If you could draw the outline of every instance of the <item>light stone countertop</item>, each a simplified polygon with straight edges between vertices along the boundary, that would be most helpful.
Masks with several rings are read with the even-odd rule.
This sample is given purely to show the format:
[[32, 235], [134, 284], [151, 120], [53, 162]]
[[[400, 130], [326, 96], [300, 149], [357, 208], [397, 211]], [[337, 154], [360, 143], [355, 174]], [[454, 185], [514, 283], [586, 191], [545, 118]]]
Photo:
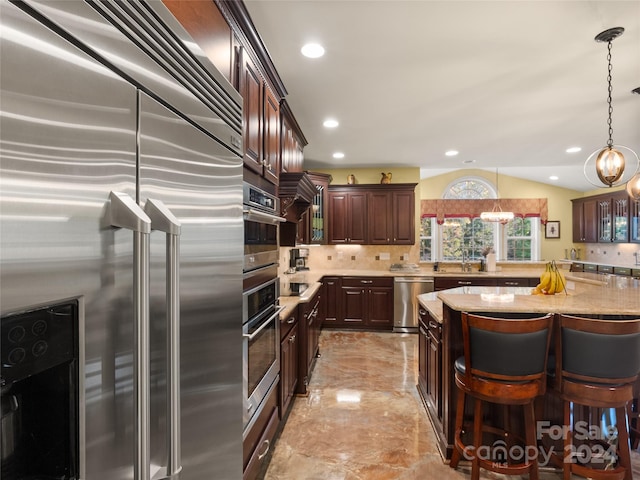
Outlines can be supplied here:
[[531, 295], [531, 288], [511, 287], [461, 287], [417, 296], [420, 304], [429, 310], [435, 320], [442, 322], [442, 311], [437, 300], [455, 310], [475, 312], [511, 312], [585, 314], [600, 314], [625, 315], [640, 317], [640, 288], [629, 281], [624, 285], [613, 283], [606, 285], [571, 281], [573, 289], [568, 289], [568, 294], [561, 293], [554, 295]]
[[[604, 310], [598, 313], [620, 313], [640, 316], [640, 281], [627, 277], [606, 276], [588, 272], [564, 272], [569, 284], [575, 284], [575, 290], [571, 290], [568, 298], [560, 294], [552, 296], [538, 296], [530, 295], [531, 288], [515, 287], [515, 292], [519, 290], [512, 302], [488, 302], [489, 294], [502, 292], [513, 293], [514, 287], [461, 287], [463, 290], [453, 294], [457, 289], [429, 293], [418, 296], [419, 301], [438, 321], [442, 322], [442, 294], [453, 308], [471, 309], [476, 302], [475, 311], [486, 311], [488, 307], [496, 311], [512, 311], [517, 300], [519, 311], [530, 311], [529, 308], [539, 308], [531, 312], [562, 311], [553, 309], [565, 308], [561, 313], [590, 313], [601, 306]], [[280, 304], [286, 307], [281, 314], [281, 318], [291, 314], [298, 304], [308, 302], [320, 286], [320, 280], [325, 276], [369, 276], [386, 277], [409, 276], [448, 277], [468, 276], [475, 277], [510, 277], [537, 278], [542, 272], [546, 262], [538, 262], [530, 266], [518, 268], [518, 264], [512, 265], [500, 272], [465, 273], [457, 271], [437, 272], [423, 270], [417, 273], [393, 272], [385, 270], [310, 270], [281, 275], [281, 283], [293, 282], [306, 283], [311, 286], [300, 296], [280, 296]], [[611, 283], [609, 287], [603, 286], [606, 279]], [[479, 303], [482, 293], [485, 293], [485, 300]]]

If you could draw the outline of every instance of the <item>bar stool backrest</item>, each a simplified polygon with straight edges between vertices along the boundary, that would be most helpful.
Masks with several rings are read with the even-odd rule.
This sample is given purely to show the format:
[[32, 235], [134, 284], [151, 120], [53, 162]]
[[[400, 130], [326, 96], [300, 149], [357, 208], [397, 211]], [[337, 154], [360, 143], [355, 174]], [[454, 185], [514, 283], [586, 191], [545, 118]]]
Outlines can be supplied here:
[[467, 313], [462, 313], [462, 328], [465, 352], [465, 371], [477, 376], [499, 380], [512, 380], [515, 376], [521, 381], [538, 379], [546, 374], [546, 365], [552, 328], [551, 328], [553, 316], [549, 314], [541, 317], [513, 319], [480, 316]]
[[605, 320], [591, 319], [567, 315], [559, 315], [560, 343], [556, 342], [556, 350], [561, 350], [560, 374], [565, 378], [577, 381], [590, 381], [608, 384], [619, 384], [635, 382], [640, 372], [640, 318], [632, 320]]

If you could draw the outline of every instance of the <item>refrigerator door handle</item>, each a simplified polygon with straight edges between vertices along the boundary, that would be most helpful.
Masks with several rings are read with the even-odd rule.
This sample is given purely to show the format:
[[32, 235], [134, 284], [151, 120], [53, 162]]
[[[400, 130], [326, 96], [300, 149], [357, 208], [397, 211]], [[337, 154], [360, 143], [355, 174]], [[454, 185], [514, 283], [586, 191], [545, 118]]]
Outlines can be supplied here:
[[181, 432], [180, 421], [180, 321], [179, 288], [179, 243], [181, 231], [181, 223], [160, 200], [147, 199], [144, 210], [151, 219], [151, 229], [166, 232], [166, 265], [167, 287], [166, 298], [167, 306], [167, 478], [176, 478], [182, 469], [181, 462], [180, 439]]
[[106, 211], [106, 217], [111, 227], [128, 229], [133, 231], [133, 265], [134, 339], [134, 394], [135, 398], [134, 425], [135, 452], [134, 457], [134, 480], [150, 480], [150, 384], [149, 309], [149, 255], [151, 220], [134, 200], [126, 193], [111, 191]]

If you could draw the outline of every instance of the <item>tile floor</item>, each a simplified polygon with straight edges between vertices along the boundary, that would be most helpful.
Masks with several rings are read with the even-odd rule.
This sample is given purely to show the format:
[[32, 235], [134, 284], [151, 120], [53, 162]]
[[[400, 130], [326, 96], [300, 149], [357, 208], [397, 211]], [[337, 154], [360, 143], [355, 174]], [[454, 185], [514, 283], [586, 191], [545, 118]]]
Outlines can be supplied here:
[[[296, 397], [287, 422], [275, 446], [265, 480], [458, 480], [469, 478], [470, 469], [463, 465], [454, 471], [444, 462], [438, 452], [429, 420], [416, 389], [417, 377], [417, 335], [367, 332], [354, 332], [323, 330], [320, 339], [321, 357], [317, 359], [308, 397]], [[554, 472], [543, 472], [540, 480], [559, 480], [562, 476]], [[528, 477], [508, 477], [482, 471], [481, 478], [499, 479]], [[635, 463], [640, 465], [640, 456], [634, 452]], [[633, 475], [640, 480], [640, 472]]]

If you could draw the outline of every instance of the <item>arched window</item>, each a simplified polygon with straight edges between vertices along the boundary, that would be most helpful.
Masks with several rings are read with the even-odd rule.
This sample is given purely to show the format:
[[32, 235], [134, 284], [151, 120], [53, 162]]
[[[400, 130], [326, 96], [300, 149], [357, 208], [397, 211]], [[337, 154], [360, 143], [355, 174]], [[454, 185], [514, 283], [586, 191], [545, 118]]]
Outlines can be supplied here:
[[497, 193], [494, 187], [484, 179], [480, 177], [462, 177], [449, 184], [445, 189], [442, 197], [445, 199], [492, 199], [497, 198]]

